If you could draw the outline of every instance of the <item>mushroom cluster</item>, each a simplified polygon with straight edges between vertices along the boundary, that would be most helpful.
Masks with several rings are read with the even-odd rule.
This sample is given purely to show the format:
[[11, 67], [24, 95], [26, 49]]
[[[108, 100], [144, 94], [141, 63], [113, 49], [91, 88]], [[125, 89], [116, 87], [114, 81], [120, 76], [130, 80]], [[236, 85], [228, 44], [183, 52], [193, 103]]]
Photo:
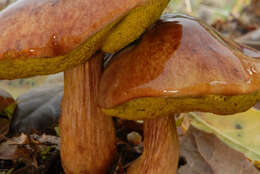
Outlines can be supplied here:
[[114, 126], [111, 117], [105, 117], [97, 105], [97, 89], [101, 72], [103, 55], [102, 51], [109, 53], [119, 50], [138, 38], [143, 32], [159, 18], [162, 12], [170, 0], [75, 0], [71, 1], [65, 0], [21, 0], [14, 3], [0, 12], [0, 79], [10, 79], [32, 77], [30, 76], [51, 74], [64, 71], [64, 95], [62, 105], [62, 115], [60, 120], [61, 148], [61, 157], [63, 167], [66, 173], [84, 173], [99, 174], [106, 173], [111, 165], [116, 154]]
[[[163, 16], [161, 20], [157, 21], [170, 0], [76, 0], [72, 1], [62, 0], [20, 0], [0, 12], [0, 79], [14, 79], [55, 73], [64, 71], [64, 95], [62, 103], [62, 116], [60, 120], [61, 140], [61, 157], [63, 167], [66, 173], [104, 174], [108, 171], [116, 155], [116, 141], [112, 116], [116, 116], [130, 120], [144, 119], [144, 151], [141, 157], [129, 167], [127, 174], [176, 174], [178, 159], [178, 142], [174, 114], [183, 112], [196, 111], [210, 112], [220, 114], [229, 114], [245, 111], [256, 103], [260, 98], [260, 60], [256, 60], [260, 53], [254, 50], [225, 39], [215, 31], [206, 25], [191, 17], [174, 15]], [[114, 53], [123, 49], [114, 55], [102, 73], [104, 53]]]

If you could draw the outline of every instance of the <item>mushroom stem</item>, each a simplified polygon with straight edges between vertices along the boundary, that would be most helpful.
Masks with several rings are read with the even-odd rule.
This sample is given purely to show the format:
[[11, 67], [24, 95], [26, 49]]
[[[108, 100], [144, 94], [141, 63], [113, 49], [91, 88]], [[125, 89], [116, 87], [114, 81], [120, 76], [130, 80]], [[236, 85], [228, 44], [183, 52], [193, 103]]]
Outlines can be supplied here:
[[166, 117], [162, 117], [154, 119], [146, 119], [144, 123], [144, 151], [141, 157], [134, 162], [128, 169], [127, 174], [137, 174], [135, 173], [144, 174], [176, 174], [177, 167], [178, 163], [179, 151], [178, 145], [179, 147], [174, 115]]
[[60, 121], [61, 141], [61, 154], [62, 164], [66, 174], [103, 174], [107, 172], [112, 163], [116, 153], [115, 140], [115, 133], [112, 118], [104, 115], [97, 104], [97, 99], [98, 85], [101, 73], [102, 55], [98, 55], [87, 62], [72, 69], [65, 71], [64, 78], [64, 95], [62, 103], [62, 116]]

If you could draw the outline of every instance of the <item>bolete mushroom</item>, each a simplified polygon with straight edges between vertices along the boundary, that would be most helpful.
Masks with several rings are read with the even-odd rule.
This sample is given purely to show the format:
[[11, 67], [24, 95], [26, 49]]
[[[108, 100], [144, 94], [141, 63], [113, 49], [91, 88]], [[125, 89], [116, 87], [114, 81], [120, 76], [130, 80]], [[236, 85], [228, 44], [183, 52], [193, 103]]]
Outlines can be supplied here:
[[[96, 89], [99, 79], [102, 53], [92, 56], [100, 49], [110, 52], [116, 51], [133, 41], [142, 34], [144, 30], [157, 20], [168, 3], [169, 0], [72, 0], [20, 0], [0, 12], [0, 79], [11, 79], [28, 77], [36, 75], [42, 75], [65, 71], [65, 90], [62, 108], [62, 115], [60, 123], [61, 129], [61, 156], [64, 169], [66, 173], [85, 173], [98, 174], [105, 173], [113, 160], [115, 152], [115, 141], [114, 128], [112, 122], [112, 118], [107, 118], [103, 116], [96, 104]], [[86, 62], [90, 57], [98, 57], [97, 60]]]
[[40, 1], [32, 0], [20, 0], [0, 12], [0, 79], [10, 79], [55, 73], [60, 72], [84, 62], [93, 55], [96, 51], [102, 47], [104, 51], [111, 52], [116, 51], [133, 41], [141, 35], [145, 29], [155, 22], [160, 16], [163, 10], [167, 5], [169, 0], [97, 0], [76, 0], [72, 1], [58, 0], [44, 0]]
[[176, 172], [178, 157], [178, 145], [175, 124], [175, 119], [171, 114], [194, 111], [210, 112], [223, 115], [227, 114], [231, 114], [247, 110], [260, 100], [260, 58], [260, 52], [255, 50], [228, 40], [222, 36], [213, 29], [198, 20], [191, 17], [178, 15], [166, 15], [141, 37], [139, 41], [116, 54], [108, 64], [101, 78], [100, 84], [99, 103], [102, 107], [106, 115], [115, 116], [127, 119], [135, 120], [144, 119], [144, 151], [141, 157], [134, 162], [128, 169], [127, 174], [175, 174]]

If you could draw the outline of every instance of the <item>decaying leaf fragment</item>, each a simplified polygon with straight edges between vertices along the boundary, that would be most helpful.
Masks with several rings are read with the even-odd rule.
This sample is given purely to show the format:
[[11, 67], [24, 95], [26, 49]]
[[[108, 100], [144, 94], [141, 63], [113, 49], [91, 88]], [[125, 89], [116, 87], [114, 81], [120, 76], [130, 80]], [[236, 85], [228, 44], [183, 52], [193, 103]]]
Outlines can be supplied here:
[[8, 133], [10, 125], [10, 121], [14, 112], [16, 105], [14, 98], [6, 91], [2, 89], [0, 89], [0, 142], [4, 139], [6, 134]]
[[249, 111], [228, 116], [222, 117], [218, 115], [207, 113], [194, 113], [190, 114], [193, 120], [192, 125], [201, 130], [214, 134], [224, 142], [232, 148], [243, 153], [245, 156], [253, 161], [260, 161], [260, 141], [259, 137], [260, 127], [260, 111], [255, 109], [248, 110]]
[[2, 89], [0, 89], [0, 114], [1, 112], [3, 116], [3, 113], [2, 112], [10, 105], [15, 103], [15, 101], [13, 97], [6, 91]]
[[181, 141], [181, 152], [180, 156], [182, 156], [186, 164], [180, 167], [178, 174], [250, 174], [259, 174], [259, 172], [249, 160], [247, 160], [243, 154], [230, 148], [226, 144], [222, 142], [214, 135], [206, 133], [195, 128], [191, 127], [185, 137]]

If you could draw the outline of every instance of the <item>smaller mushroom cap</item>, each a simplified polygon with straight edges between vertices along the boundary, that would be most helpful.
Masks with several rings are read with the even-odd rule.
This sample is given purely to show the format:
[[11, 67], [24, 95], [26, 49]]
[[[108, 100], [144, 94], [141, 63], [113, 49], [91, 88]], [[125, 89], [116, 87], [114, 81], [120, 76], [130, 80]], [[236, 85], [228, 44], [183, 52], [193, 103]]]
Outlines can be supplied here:
[[163, 17], [157, 24], [144, 34], [136, 44], [129, 47], [116, 54], [106, 68], [101, 80], [99, 101], [106, 114], [131, 119], [139, 119], [155, 117], [175, 113], [198, 111], [210, 112], [222, 115], [245, 111], [254, 105], [260, 98], [260, 58], [260, 52], [255, 50], [228, 40], [222, 36], [213, 29], [196, 19], [186, 16], [179, 16], [169, 15]]

